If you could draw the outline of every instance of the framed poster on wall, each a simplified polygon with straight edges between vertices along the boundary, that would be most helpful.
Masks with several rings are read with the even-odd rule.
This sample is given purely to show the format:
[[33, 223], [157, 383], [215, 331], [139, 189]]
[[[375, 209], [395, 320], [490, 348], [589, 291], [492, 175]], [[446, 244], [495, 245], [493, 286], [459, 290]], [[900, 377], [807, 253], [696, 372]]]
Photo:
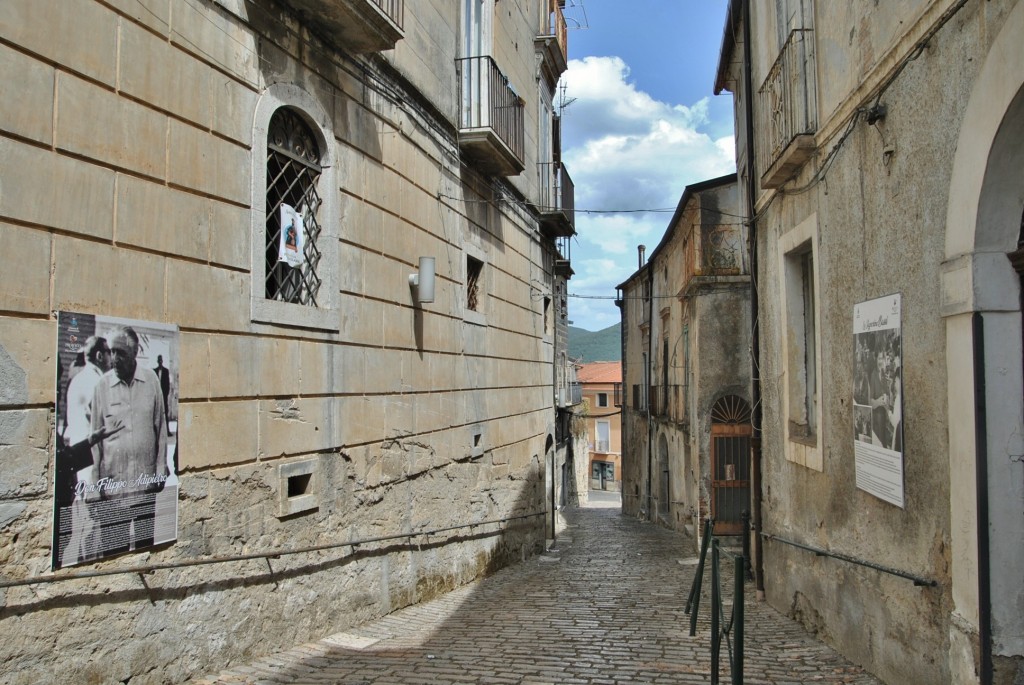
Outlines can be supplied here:
[[856, 304], [854, 308], [854, 352], [853, 377], [854, 446], [856, 482], [858, 488], [899, 507], [904, 507], [903, 416], [901, 309], [901, 295], [896, 294]]
[[174, 541], [177, 533], [177, 477], [179, 336], [177, 327], [160, 323], [69, 312], [58, 312], [55, 465], [52, 552], [53, 570]]

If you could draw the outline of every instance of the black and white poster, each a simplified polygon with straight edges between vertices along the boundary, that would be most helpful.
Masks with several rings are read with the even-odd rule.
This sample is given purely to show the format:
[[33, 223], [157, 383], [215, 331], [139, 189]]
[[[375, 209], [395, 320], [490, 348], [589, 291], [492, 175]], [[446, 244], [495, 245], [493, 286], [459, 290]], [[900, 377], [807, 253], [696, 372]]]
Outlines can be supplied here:
[[854, 386], [853, 391], [855, 472], [857, 487], [899, 507], [904, 507], [902, 350], [901, 337], [901, 296], [896, 294], [854, 305]]
[[179, 336], [177, 327], [159, 323], [68, 312], [58, 312], [55, 466], [52, 557], [53, 570], [174, 541], [177, 533], [177, 476]]

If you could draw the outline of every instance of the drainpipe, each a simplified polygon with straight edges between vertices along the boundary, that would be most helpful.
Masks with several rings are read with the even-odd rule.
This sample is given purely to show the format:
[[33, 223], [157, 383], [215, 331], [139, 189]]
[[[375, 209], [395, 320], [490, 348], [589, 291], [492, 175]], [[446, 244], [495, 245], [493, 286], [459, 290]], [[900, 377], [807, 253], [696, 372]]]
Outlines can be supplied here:
[[620, 357], [621, 369], [620, 384], [621, 390], [619, 411], [620, 417], [620, 458], [619, 475], [620, 509], [624, 504], [625, 493], [623, 489], [624, 480], [623, 471], [625, 460], [625, 450], [622, 446], [628, 444], [630, 431], [629, 427], [630, 421], [626, 420], [626, 414], [625, 409], [628, 403], [626, 382], [627, 376], [626, 333], [625, 301], [622, 291], [617, 289], [615, 304], [620, 309]]
[[[650, 286], [647, 298], [647, 362], [644, 368], [643, 389], [645, 394], [644, 405], [646, 409], [647, 425], [647, 521], [654, 521], [654, 516], [651, 507], [653, 500], [653, 494], [651, 490], [653, 483], [652, 477], [654, 456], [653, 437], [654, 428], [651, 422], [650, 405], [650, 389], [654, 366], [653, 348], [654, 340], [654, 281], [650, 268], [650, 262], [644, 263], [644, 254], [647, 248], [641, 244], [637, 249], [638, 268], [646, 272], [647, 282]], [[643, 278], [640, 282], [641, 293], [643, 288]]]
[[972, 317], [975, 429], [976, 490], [978, 553], [978, 577], [980, 680], [981, 685], [991, 685], [993, 680], [991, 613], [990, 552], [987, 453], [987, 418], [984, 338], [984, 324], [981, 312], [975, 311]]
[[653, 509], [653, 437], [654, 433], [651, 406], [651, 393], [653, 385], [654, 360], [653, 351], [653, 313], [654, 291], [654, 281], [651, 270], [648, 264], [647, 275], [650, 283], [651, 293], [649, 300], [649, 310], [648, 349], [646, 389], [647, 393], [646, 406], [648, 435], [647, 439], [648, 455], [648, 474], [647, 478], [648, 496], [648, 520], [652, 521], [656, 520]]
[[755, 589], [759, 599], [764, 599], [763, 541], [760, 536], [762, 529], [762, 475], [761, 471], [762, 453], [761, 445], [762, 427], [761, 383], [759, 375], [760, 343], [759, 308], [758, 287], [757, 221], [755, 213], [755, 200], [757, 188], [754, 161], [753, 92], [752, 77], [750, 0], [743, 0], [742, 11], [743, 33], [743, 76], [746, 148], [747, 160], [747, 202], [746, 213], [749, 218], [750, 264], [751, 278], [751, 361], [752, 436], [751, 443], [751, 503], [752, 529], [754, 537], [753, 552], [753, 568], [755, 576]]

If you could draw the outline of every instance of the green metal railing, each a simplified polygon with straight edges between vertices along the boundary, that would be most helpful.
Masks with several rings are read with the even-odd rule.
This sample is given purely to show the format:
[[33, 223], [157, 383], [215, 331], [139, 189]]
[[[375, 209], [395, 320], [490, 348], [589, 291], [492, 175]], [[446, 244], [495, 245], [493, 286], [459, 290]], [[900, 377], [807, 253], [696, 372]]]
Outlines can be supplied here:
[[[709, 545], [711, 549], [711, 684], [716, 685], [720, 683], [720, 667], [723, 640], [725, 643], [729, 661], [732, 685], [742, 685], [744, 662], [744, 585], [747, 575], [746, 555], [733, 553], [720, 547], [720, 542], [713, 534], [713, 519], [706, 520], [697, 569], [691, 587], [685, 610], [690, 617], [690, 636], [695, 636], [705, 564]], [[721, 555], [733, 558], [733, 598], [731, 612], [727, 615], [724, 604], [722, 589]], [[744, 515], [744, 540], [749, 536], [749, 519]]]

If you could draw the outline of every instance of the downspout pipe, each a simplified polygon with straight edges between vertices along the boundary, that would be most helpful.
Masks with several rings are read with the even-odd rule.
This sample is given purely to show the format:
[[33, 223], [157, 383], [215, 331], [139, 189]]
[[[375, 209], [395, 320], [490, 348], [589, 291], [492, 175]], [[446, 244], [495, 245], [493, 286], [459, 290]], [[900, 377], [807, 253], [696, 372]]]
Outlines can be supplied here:
[[989, 508], [987, 454], [987, 403], [986, 398], [984, 322], [982, 312], [975, 311], [972, 316], [975, 434], [977, 533], [978, 603], [979, 621], [980, 685], [991, 685], [993, 681], [991, 618], [990, 546], [989, 529]]
[[751, 283], [751, 392], [752, 406], [751, 421], [752, 427], [751, 450], [751, 518], [753, 542], [753, 566], [757, 596], [763, 598], [765, 589], [764, 585], [762, 523], [762, 405], [761, 382], [759, 374], [760, 348], [757, 231], [757, 218], [755, 212], [755, 202], [757, 187], [755, 175], [752, 66], [751, 49], [751, 23], [750, 0], [742, 0], [743, 69], [743, 84], [747, 170], [746, 214], [748, 218]]

